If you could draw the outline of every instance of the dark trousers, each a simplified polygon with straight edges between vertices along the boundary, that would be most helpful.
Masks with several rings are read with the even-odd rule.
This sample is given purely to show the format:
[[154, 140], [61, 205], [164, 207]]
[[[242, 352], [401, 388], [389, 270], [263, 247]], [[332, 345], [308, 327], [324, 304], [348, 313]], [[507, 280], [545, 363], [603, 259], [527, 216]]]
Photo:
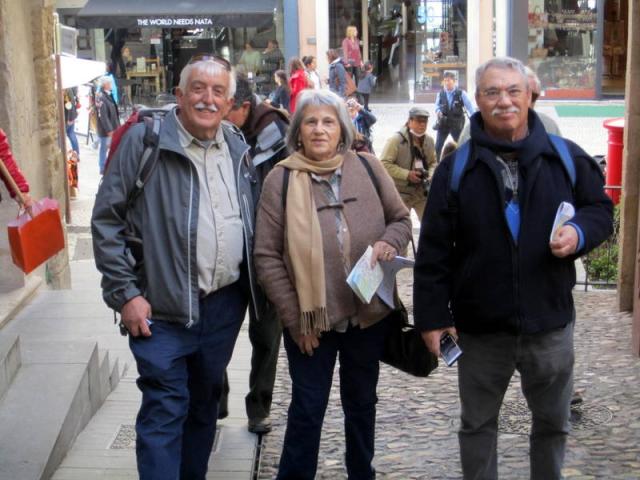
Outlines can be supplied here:
[[142, 393], [142, 403], [136, 422], [136, 452], [140, 480], [204, 480], [215, 435], [218, 402], [222, 388], [223, 373], [230, 359], [246, 309], [247, 299], [236, 282], [211, 294], [200, 301], [200, 322], [188, 329], [182, 325], [156, 320], [151, 326], [152, 337], [130, 337], [130, 347], [136, 360], [139, 376], [137, 384]]
[[562, 478], [561, 472], [569, 427], [570, 403], [573, 390], [573, 334], [574, 322], [564, 328], [532, 335], [515, 335], [504, 333], [477, 335], [460, 333], [460, 345], [464, 353], [458, 362], [459, 383], [461, 404], [461, 423], [459, 438], [463, 476], [465, 480], [494, 480], [498, 478], [497, 459], [497, 439], [498, 417], [503, 398], [515, 370], [520, 373], [522, 390], [532, 415], [532, 426], [530, 436], [530, 479], [535, 480], [558, 480]]
[[[252, 346], [251, 367], [249, 378], [250, 391], [245, 398], [247, 416], [249, 420], [256, 420], [268, 417], [270, 413], [282, 332], [282, 327], [272, 308], [258, 321], [254, 315], [250, 315], [249, 332], [249, 338]], [[224, 380], [224, 387], [220, 401], [221, 411], [227, 412], [229, 388], [228, 378], [225, 371]]]
[[249, 327], [249, 336], [252, 347], [251, 368], [249, 379], [250, 390], [245, 399], [247, 415], [250, 420], [264, 418], [270, 415], [273, 391], [276, 374], [278, 356], [281, 342], [282, 332], [281, 324], [275, 313], [275, 309], [271, 308], [260, 320], [251, 317]]
[[463, 124], [451, 126], [443, 124], [440, 127], [437, 131], [437, 135], [435, 147], [436, 153], [436, 158], [439, 162], [441, 160], [440, 156], [445, 143], [447, 138], [450, 134], [455, 142], [457, 142], [464, 126], [464, 122], [461, 123]]
[[283, 449], [277, 479], [282, 480], [311, 480], [315, 478], [322, 425], [329, 397], [336, 358], [339, 357], [340, 393], [344, 416], [346, 448], [346, 467], [350, 479], [365, 480], [376, 478], [373, 466], [376, 407], [377, 399], [376, 390], [379, 373], [379, 361], [382, 354], [388, 323], [382, 321], [368, 328], [350, 327], [345, 333], [331, 332], [323, 333], [319, 346], [311, 356], [303, 354], [285, 329], [284, 341], [289, 363], [289, 370], [292, 381], [292, 397], [288, 412], [288, 417]]
[[358, 94], [361, 98], [360, 99], [360, 103], [362, 103], [365, 109], [365, 110], [370, 111], [369, 106], [370, 93], [362, 93], [358, 92]]
[[73, 152], [74, 151], [79, 154], [79, 146], [77, 136], [75, 132], [75, 123], [71, 123], [66, 125], [66, 132], [67, 136], [69, 139]]

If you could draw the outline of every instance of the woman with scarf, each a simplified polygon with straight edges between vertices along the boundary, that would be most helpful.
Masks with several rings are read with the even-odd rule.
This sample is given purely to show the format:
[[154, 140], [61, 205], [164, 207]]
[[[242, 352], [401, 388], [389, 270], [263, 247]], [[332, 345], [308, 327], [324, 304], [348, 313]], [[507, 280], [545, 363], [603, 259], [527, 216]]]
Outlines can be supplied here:
[[328, 90], [305, 90], [298, 98], [298, 106], [291, 120], [287, 141], [291, 155], [276, 165], [265, 180], [257, 216], [254, 259], [259, 281], [276, 309], [284, 328], [284, 340], [292, 383], [292, 396], [278, 479], [311, 479], [315, 477], [322, 424], [330, 393], [335, 362], [340, 359], [340, 392], [345, 419], [346, 465], [349, 478], [368, 479], [376, 478], [373, 467], [375, 422], [379, 365], [388, 325], [384, 319], [391, 310], [376, 295], [369, 304], [362, 303], [346, 282], [347, 276], [369, 245], [373, 247], [372, 264], [391, 260], [408, 245], [411, 233], [409, 213], [381, 163], [371, 155], [358, 156], [349, 150], [354, 136], [354, 129], [343, 99]]

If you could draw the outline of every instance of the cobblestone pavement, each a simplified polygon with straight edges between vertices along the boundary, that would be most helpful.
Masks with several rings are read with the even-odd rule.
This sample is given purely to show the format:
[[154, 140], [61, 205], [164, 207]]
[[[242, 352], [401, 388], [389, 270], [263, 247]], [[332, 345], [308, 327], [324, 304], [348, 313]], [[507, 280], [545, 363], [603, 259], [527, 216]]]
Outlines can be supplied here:
[[[575, 292], [578, 319], [575, 332], [576, 365], [575, 370], [575, 387], [582, 392], [584, 403], [573, 410], [572, 425], [564, 471], [566, 479], [582, 480], [593, 479], [622, 480], [640, 479], [640, 360], [630, 353], [631, 319], [629, 314], [617, 313], [615, 292]], [[442, 364], [428, 379], [416, 379], [382, 364], [380, 372], [375, 465], [380, 479], [461, 479], [458, 453], [457, 434], [459, 411], [456, 368], [448, 368]], [[530, 417], [519, 388], [519, 380], [514, 378], [506, 396], [500, 417], [499, 454], [499, 472], [502, 479], [528, 479], [528, 435]], [[323, 429], [317, 479], [345, 479], [343, 423], [336, 371], [334, 383]], [[275, 475], [283, 440], [290, 389], [287, 361], [283, 349], [277, 375], [272, 415], [274, 423], [274, 431], [264, 438], [259, 479], [272, 479]], [[410, 304], [411, 274], [405, 270], [399, 282], [404, 304]]]

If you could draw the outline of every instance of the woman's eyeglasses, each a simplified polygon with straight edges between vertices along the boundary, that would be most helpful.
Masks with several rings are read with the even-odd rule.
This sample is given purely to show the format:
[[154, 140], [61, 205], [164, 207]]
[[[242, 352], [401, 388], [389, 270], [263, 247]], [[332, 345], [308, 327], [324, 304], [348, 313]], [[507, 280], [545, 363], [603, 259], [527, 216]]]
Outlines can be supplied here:
[[189, 60], [188, 64], [193, 64], [193, 63], [210, 61], [218, 64], [222, 66], [229, 72], [231, 72], [232, 67], [229, 61], [223, 57], [213, 54], [196, 54]]

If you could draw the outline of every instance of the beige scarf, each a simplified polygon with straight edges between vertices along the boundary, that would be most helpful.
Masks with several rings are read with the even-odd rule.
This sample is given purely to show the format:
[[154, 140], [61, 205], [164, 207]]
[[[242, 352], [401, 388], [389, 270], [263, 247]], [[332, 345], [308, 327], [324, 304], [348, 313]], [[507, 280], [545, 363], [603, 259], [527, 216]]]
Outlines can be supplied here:
[[292, 265], [301, 314], [301, 333], [305, 335], [330, 330], [327, 311], [325, 277], [322, 234], [313, 195], [311, 173], [319, 175], [330, 174], [342, 166], [344, 156], [338, 155], [326, 161], [314, 161], [297, 152], [278, 164], [291, 170], [286, 202], [286, 240]]

